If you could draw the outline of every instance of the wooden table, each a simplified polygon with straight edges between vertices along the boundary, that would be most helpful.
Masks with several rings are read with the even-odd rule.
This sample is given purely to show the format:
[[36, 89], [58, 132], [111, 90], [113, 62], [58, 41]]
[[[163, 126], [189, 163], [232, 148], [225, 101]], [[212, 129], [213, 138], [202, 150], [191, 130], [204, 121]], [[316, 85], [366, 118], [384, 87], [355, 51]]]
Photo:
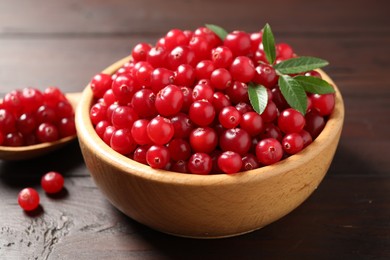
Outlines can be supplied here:
[[[262, 5], [259, 1], [152, 1], [96, 0], [76, 1], [76, 0], [0, 1], [0, 93], [4, 94], [12, 89], [32, 86], [42, 89], [53, 84], [68, 92], [81, 91], [93, 75], [115, 61], [129, 54], [132, 46], [141, 41], [154, 42], [171, 28], [194, 29], [206, 23], [218, 24], [230, 30], [258, 31], [267, 21], [271, 24], [278, 42], [289, 42], [297, 53], [321, 57], [329, 60], [331, 65], [325, 69], [338, 85], [344, 96], [346, 111], [345, 125], [337, 152], [328, 174], [320, 186], [306, 202], [286, 217], [258, 231], [237, 237], [213, 240], [198, 240], [181, 238], [159, 233], [133, 221], [111, 206], [94, 184], [84, 164], [77, 142], [47, 156], [24, 162], [0, 162], [0, 259], [127, 259], [193, 258], [256, 259], [261, 257], [283, 259], [390, 259], [390, 89], [389, 70], [390, 22], [388, 1], [313, 1], [268, 1]], [[36, 187], [41, 194], [41, 210], [36, 214], [27, 214], [20, 209], [16, 201], [18, 191], [27, 186]], [[45, 196], [39, 185], [40, 175], [51, 170], [60, 171], [65, 177], [65, 191], [56, 196]]]

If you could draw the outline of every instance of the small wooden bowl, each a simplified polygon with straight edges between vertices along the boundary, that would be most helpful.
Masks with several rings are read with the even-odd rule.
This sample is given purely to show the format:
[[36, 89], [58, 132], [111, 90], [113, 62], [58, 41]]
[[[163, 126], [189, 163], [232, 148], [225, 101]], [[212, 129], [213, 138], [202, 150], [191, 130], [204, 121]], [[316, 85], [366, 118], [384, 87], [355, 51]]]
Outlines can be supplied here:
[[[342, 129], [344, 117], [344, 104], [340, 93], [336, 86], [336, 103], [334, 111], [327, 122], [324, 129], [314, 142], [301, 152], [273, 165], [231, 175], [222, 174], [204, 176], [178, 173], [153, 169], [148, 166], [141, 164], [117, 153], [108, 146], [97, 136], [89, 117], [89, 110], [93, 101], [91, 89], [87, 86], [83, 93], [81, 101], [76, 113], [76, 122], [79, 141], [86, 164], [96, 184], [115, 207], [133, 219], [154, 229], [179, 236], [202, 238], [215, 238], [233, 236], [249, 232], [263, 227], [283, 217], [301, 204], [316, 189], [328, 170], [336, 150]], [[126, 58], [109, 67], [103, 72], [113, 73], [130, 58]], [[321, 71], [323, 78], [334, 84], [328, 76]]]

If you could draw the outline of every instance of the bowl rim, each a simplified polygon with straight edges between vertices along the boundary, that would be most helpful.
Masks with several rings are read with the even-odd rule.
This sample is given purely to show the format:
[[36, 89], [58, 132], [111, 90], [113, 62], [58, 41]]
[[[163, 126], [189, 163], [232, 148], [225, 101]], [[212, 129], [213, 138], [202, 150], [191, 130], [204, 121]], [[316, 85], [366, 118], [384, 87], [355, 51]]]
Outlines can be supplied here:
[[[89, 146], [90, 150], [94, 151], [94, 155], [106, 163], [120, 169], [126, 174], [147, 180], [174, 185], [194, 186], [225, 185], [235, 185], [255, 180], [260, 181], [285, 173], [300, 165], [304, 165], [315, 157], [325, 149], [336, 138], [342, 129], [344, 118], [344, 103], [340, 92], [338, 88], [331, 78], [322, 70], [318, 70], [324, 79], [333, 85], [335, 89], [335, 107], [332, 113], [329, 117], [324, 128], [318, 137], [309, 145], [304, 149], [298, 153], [290, 156], [274, 164], [247, 171], [231, 174], [220, 174], [202, 175], [181, 173], [158, 169], [154, 169], [149, 166], [142, 164], [116, 152], [112, 149], [97, 135], [89, 117], [89, 112], [93, 99], [92, 92], [89, 84], [85, 87], [79, 104], [76, 110], [76, 126], [79, 140], [82, 140], [85, 146]], [[130, 60], [130, 55], [114, 63], [102, 71], [101, 73], [112, 74]]]

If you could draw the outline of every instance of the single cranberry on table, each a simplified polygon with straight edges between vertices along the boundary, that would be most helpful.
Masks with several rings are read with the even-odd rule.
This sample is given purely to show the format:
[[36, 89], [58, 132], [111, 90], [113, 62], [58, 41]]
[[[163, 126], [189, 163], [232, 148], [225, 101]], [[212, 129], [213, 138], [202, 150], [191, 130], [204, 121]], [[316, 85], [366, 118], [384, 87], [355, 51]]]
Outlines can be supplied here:
[[42, 176], [41, 181], [41, 185], [44, 191], [49, 194], [52, 194], [60, 192], [63, 188], [64, 184], [64, 180], [63, 176], [59, 173], [54, 171], [50, 171]]
[[27, 188], [25, 188], [19, 192], [18, 197], [18, 203], [23, 210], [27, 211], [31, 211], [37, 209], [39, 205], [40, 199], [38, 192], [34, 189], [29, 187]]

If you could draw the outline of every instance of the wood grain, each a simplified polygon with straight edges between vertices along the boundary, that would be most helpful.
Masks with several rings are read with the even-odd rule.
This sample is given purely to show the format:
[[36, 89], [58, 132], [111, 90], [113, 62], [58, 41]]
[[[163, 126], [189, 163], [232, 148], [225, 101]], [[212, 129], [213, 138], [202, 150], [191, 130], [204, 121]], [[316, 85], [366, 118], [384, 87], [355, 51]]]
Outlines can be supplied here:
[[[15, 1], [0, 1], [0, 93], [27, 86], [35, 86], [42, 89], [50, 85], [56, 85], [70, 92], [81, 91], [94, 74], [120, 58], [129, 54], [131, 46], [140, 41], [154, 42], [169, 29], [176, 27], [193, 29], [207, 22], [221, 25], [230, 30], [238, 28], [250, 31], [258, 30], [266, 21], [271, 24], [277, 40], [291, 43], [298, 53], [322, 57], [330, 61], [331, 65], [324, 69], [335, 81], [343, 94], [346, 110], [345, 122], [339, 146], [327, 176], [319, 187], [305, 203], [286, 217], [256, 232], [235, 238], [205, 241], [173, 237], [149, 229], [122, 215], [106, 201], [91, 179], [81, 157], [77, 141], [48, 156], [21, 163], [0, 162], [0, 259], [144, 259], [192, 258], [257, 259], [261, 257], [284, 259], [288, 258], [345, 259], [388, 259], [390, 255], [390, 166], [388, 152], [390, 145], [390, 127], [389, 116], [390, 92], [388, 47], [390, 43], [390, 18], [387, 13], [390, 7], [388, 1], [341, 1], [331, 0], [323, 2], [299, 0], [254, 1], [179, 1], [175, 0], [159, 1], [88, 0], [78, 1], [19, 0]], [[66, 192], [57, 198], [47, 197], [39, 187], [40, 175], [49, 170], [60, 170], [65, 176]], [[16, 203], [17, 192], [27, 186], [36, 187], [41, 194], [42, 210], [30, 216], [23, 213]]]

